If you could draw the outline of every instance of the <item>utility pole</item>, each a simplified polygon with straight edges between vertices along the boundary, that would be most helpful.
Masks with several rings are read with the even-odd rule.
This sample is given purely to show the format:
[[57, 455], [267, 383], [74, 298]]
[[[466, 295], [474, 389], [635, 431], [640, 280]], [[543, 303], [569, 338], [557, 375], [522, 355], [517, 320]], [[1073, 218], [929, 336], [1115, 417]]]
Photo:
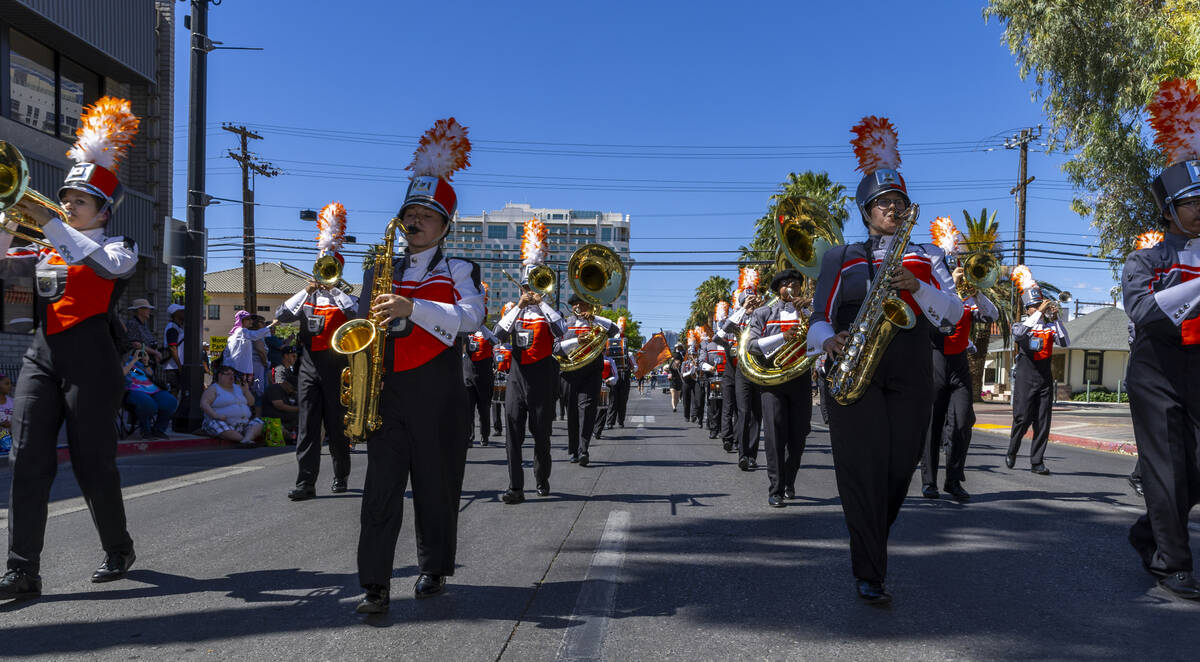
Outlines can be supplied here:
[[1027, 190], [1027, 186], [1034, 181], [1036, 177], [1027, 177], [1028, 143], [1041, 138], [1041, 124], [1036, 128], [1024, 128], [1019, 133], [1005, 140], [1004, 145], [1006, 149], [1020, 148], [1019, 165], [1017, 186], [1010, 190], [1010, 194], [1017, 195], [1018, 214], [1017, 251], [1017, 264], [1025, 264], [1025, 225]]
[[204, 302], [205, 234], [205, 208], [210, 199], [205, 192], [205, 170], [207, 55], [212, 49], [212, 44], [207, 35], [208, 0], [191, 0], [190, 29], [190, 70], [188, 126], [187, 225], [189, 239], [185, 269], [185, 322], [183, 350], [185, 387], [182, 401], [187, 403], [187, 432], [199, 428], [202, 421], [202, 412], [197, 404], [203, 387], [202, 334], [202, 318]]
[[248, 139], [262, 140], [261, 136], [251, 131], [247, 127], [224, 124], [222, 128], [240, 137], [240, 151], [227, 150], [227, 155], [238, 163], [242, 170], [243, 208], [243, 271], [244, 309], [253, 314], [257, 314], [257, 298], [254, 217], [254, 191], [251, 185], [254, 172], [265, 177], [272, 177], [281, 173], [272, 164], [257, 159], [255, 155], [248, 151]]

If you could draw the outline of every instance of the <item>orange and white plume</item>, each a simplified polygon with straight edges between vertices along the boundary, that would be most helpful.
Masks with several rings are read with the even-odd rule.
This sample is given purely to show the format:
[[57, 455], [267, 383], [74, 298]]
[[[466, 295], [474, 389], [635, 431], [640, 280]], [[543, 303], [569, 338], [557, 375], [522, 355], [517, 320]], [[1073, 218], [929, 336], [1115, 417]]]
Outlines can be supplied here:
[[709, 338], [707, 331], [703, 326], [697, 326], [694, 331], [699, 342], [707, 342]]
[[695, 351], [698, 340], [694, 329], [688, 329], [686, 332], [688, 348]]
[[621, 336], [624, 337], [626, 329], [627, 320], [625, 316], [619, 316], [616, 322]]
[[898, 136], [895, 128], [888, 119], [874, 116], [866, 116], [850, 130], [856, 136], [850, 141], [859, 164], [857, 169], [867, 175], [881, 169], [898, 169], [902, 162], [898, 150]]
[[962, 237], [951, 218], [943, 216], [934, 219], [931, 224], [930, 230], [933, 242], [947, 254], [951, 254], [956, 253], [962, 241]]
[[1194, 80], [1181, 78], [1163, 81], [1147, 109], [1150, 115], [1149, 123], [1156, 133], [1155, 143], [1166, 155], [1169, 166], [1187, 160], [1200, 159], [1200, 93]]
[[1037, 285], [1028, 267], [1024, 265], [1019, 265], [1012, 269], [1011, 276], [1012, 280], [1020, 289], [1023, 292]]
[[415, 176], [434, 176], [450, 181], [455, 172], [469, 166], [469, 156], [471, 144], [467, 136], [467, 129], [452, 118], [439, 120], [423, 135], [414, 154], [413, 160], [406, 169], [413, 171]]
[[490, 288], [487, 282], [481, 280], [481, 287], [484, 299], [484, 314], [487, 315], [487, 309], [489, 298]]
[[346, 208], [339, 202], [331, 202], [321, 209], [317, 221], [319, 232], [317, 239], [318, 250], [321, 254], [334, 253], [338, 252], [341, 248], [344, 240], [347, 218]]
[[724, 301], [719, 301], [715, 304], [714, 311], [714, 321], [719, 322], [727, 319], [729, 312], [729, 303]]
[[744, 267], [739, 271], [738, 291], [748, 291], [752, 293], [757, 292], [759, 285], [760, 276], [757, 270], [751, 267]]
[[115, 172], [118, 168], [118, 162], [125, 154], [138, 130], [140, 119], [132, 113], [131, 102], [106, 95], [84, 109], [76, 134], [77, 138], [75, 143], [66, 154], [77, 163], [93, 163]]
[[1163, 241], [1165, 237], [1163, 232], [1159, 231], [1148, 231], [1138, 236], [1135, 243], [1135, 250], [1139, 250], [1154, 247]]
[[547, 249], [546, 240], [548, 232], [544, 223], [536, 219], [531, 219], [525, 222], [521, 250], [521, 257], [524, 265], [534, 265], [543, 263], [547, 255]]
[[502, 308], [501, 315], [502, 317], [508, 314], [511, 309], [515, 307], [515, 302], [511, 301], [507, 301]]

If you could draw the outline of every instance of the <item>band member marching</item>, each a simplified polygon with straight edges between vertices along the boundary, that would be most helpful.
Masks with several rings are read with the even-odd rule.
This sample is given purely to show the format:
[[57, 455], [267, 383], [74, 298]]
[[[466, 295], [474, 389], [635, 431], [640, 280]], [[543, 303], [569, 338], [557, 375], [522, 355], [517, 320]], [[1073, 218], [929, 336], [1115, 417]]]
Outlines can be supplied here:
[[[725, 396], [732, 393], [722, 388], [729, 363], [729, 359], [724, 343], [715, 337], [701, 344], [698, 359], [701, 371], [708, 376], [708, 387], [706, 397], [713, 395], [708, 405], [707, 427], [710, 439], [715, 439], [721, 431], [723, 417], [727, 409], [724, 405]], [[714, 310], [714, 325], [718, 324], [716, 320], [727, 316], [728, 303], [721, 301], [716, 304]], [[714, 382], [718, 385], [716, 389], [712, 388]], [[720, 335], [717, 331], [714, 336]]]
[[1026, 265], [1017, 265], [1010, 276], [1021, 290], [1021, 301], [1027, 317], [1012, 327], [1012, 334], [1017, 349], [1014, 364], [1013, 387], [1013, 421], [1005, 461], [1008, 468], [1013, 469], [1023, 438], [1032, 424], [1033, 432], [1030, 458], [1032, 472], [1041, 475], [1051, 474], [1044, 462], [1044, 454], [1049, 438], [1053, 397], [1052, 354], [1054, 344], [1069, 347], [1069, 338], [1065, 327], [1058, 318], [1059, 309], [1055, 301], [1044, 298], [1041, 290]]
[[612, 397], [613, 390], [617, 384], [618, 376], [616, 365], [613, 359], [606, 357], [602, 357], [603, 367], [601, 371], [601, 385], [598, 397], [598, 407], [593, 436], [597, 439], [601, 438]]
[[[895, 128], [885, 118], [867, 117], [853, 129], [855, 153], [864, 176], [856, 190], [856, 202], [870, 237], [865, 242], [836, 246], [825, 253], [816, 287], [807, 340], [809, 354], [828, 353], [838, 358], [829, 364], [829, 425], [838, 489], [850, 537], [851, 564], [859, 597], [871, 604], [885, 604], [892, 600], [884, 585], [887, 569], [887, 542], [891, 526], [900, 511], [927, 434], [931, 407], [930, 326], [950, 330], [963, 314], [962, 301], [939, 285], [949, 280], [938, 248], [907, 243], [916, 220], [899, 167]], [[851, 336], [847, 328], [868, 328]]]
[[[113, 424], [125, 387], [117, 336], [112, 328], [117, 303], [137, 265], [138, 248], [130, 238], [106, 235], [105, 230], [124, 194], [115, 172], [139, 126], [128, 101], [105, 96], [84, 110], [76, 144], [67, 153], [76, 162], [58, 192], [60, 208], [28, 192], [3, 217], [4, 232], [0, 232], [0, 278], [35, 278], [34, 314], [36, 327], [17, 382], [11, 434], [8, 571], [0, 581], [0, 599], [35, 597], [41, 593], [40, 565], [50, 492], [58, 462], [56, 448], [59, 429], [65, 424], [71, 466], [100, 537], [105, 559], [90, 577], [94, 583], [123, 578], [136, 558], [128, 529], [116, 459], [117, 434]], [[10, 247], [19, 217], [45, 234], [44, 246]], [[5, 160], [23, 159], [18, 152], [5, 142], [0, 144]]]
[[697, 369], [696, 356], [698, 345], [698, 338], [694, 329], [687, 329], [686, 334], [687, 347], [681, 363], [680, 371], [682, 382], [682, 396], [685, 419], [690, 423], [693, 419], [693, 399], [697, 377]]
[[414, 174], [398, 215], [407, 239], [407, 253], [392, 264], [390, 288], [383, 278], [383, 293], [376, 294], [373, 260], [362, 281], [373, 286], [360, 299], [359, 316], [377, 320], [387, 328], [379, 409], [383, 423], [367, 443], [368, 463], [362, 501], [358, 561], [359, 579], [367, 594], [357, 608], [359, 613], [379, 613], [388, 610], [389, 590], [408, 480], [411, 476], [419, 576], [414, 585], [415, 598], [427, 598], [443, 592], [446, 577], [454, 574], [459, 503], [467, 449], [464, 405], [467, 396], [462, 377], [460, 334], [472, 334], [483, 321], [484, 309], [478, 266], [467, 260], [444, 257], [441, 244], [455, 215], [457, 199], [449, 180], [454, 172], [468, 165], [470, 145], [465, 129], [452, 118], [438, 121], [422, 138], [409, 167]]
[[[504, 407], [507, 390], [507, 383], [510, 372], [512, 360], [512, 351], [510, 346], [499, 342], [493, 332], [491, 337], [495, 338], [493, 355], [495, 363], [494, 380], [494, 388], [492, 404], [492, 419], [493, 433], [498, 436], [503, 433]], [[516, 306], [515, 302], [509, 301], [504, 304], [501, 311], [501, 318]]]
[[[743, 471], [753, 471], [757, 466], [757, 457], [759, 449], [759, 435], [762, 423], [762, 412], [759, 386], [752, 381], [739, 369], [734, 373], [737, 416], [734, 430], [735, 442], [739, 455], [738, 466]], [[758, 291], [760, 276], [755, 269], [747, 267], [740, 270], [738, 288], [735, 298], [736, 307], [722, 326], [725, 337], [739, 340], [749, 321], [750, 315], [763, 303]]]
[[610, 341], [611, 355], [618, 372], [618, 380], [611, 393], [610, 410], [608, 417], [608, 429], [618, 424], [623, 429], [632, 380], [632, 376], [637, 367], [636, 359], [627, 346], [625, 333], [626, 319], [622, 316], [617, 319], [618, 337]]
[[[949, 437], [944, 488], [955, 500], [967, 500], [971, 495], [962, 487], [966, 459], [976, 418], [973, 410], [972, 383], [968, 358], [968, 351], [973, 322], [990, 324], [998, 318], [998, 309], [978, 288], [965, 280], [965, 273], [960, 261], [952, 272], [953, 283], [942, 283], [944, 288], [952, 288], [963, 298], [964, 312], [950, 336], [935, 332], [932, 336], [932, 353], [933, 403], [929, 429], [925, 444], [922, 465], [923, 496], [938, 499], [937, 477], [942, 440], [946, 433]], [[963, 247], [960, 234], [949, 217], [938, 217], [930, 229], [935, 243], [947, 256], [957, 256]]]
[[360, 301], [336, 287], [344, 261], [340, 253], [346, 230], [346, 210], [342, 204], [334, 202], [325, 206], [318, 215], [318, 264], [332, 259], [338, 276], [319, 282], [314, 278], [305, 287], [279, 306], [274, 317], [280, 323], [299, 321], [299, 339], [300, 355], [297, 372], [299, 417], [296, 453], [298, 470], [295, 486], [288, 494], [289, 499], [296, 501], [311, 499], [316, 495], [315, 485], [319, 474], [322, 442], [327, 438], [332, 462], [333, 476], [330, 492], [345, 493], [351, 467], [350, 444], [344, 433], [345, 408], [340, 399], [342, 372], [347, 364], [346, 357], [332, 349], [330, 340], [334, 332], [351, 317], [355, 316]]
[[695, 367], [695, 379], [691, 386], [693, 391], [691, 399], [692, 409], [692, 417], [691, 421], [696, 423], [698, 427], [703, 427], [705, 422], [704, 415], [708, 397], [708, 386], [710, 375], [702, 369], [701, 356], [709, 341], [709, 335], [703, 327], [698, 326], [693, 330], [696, 341], [694, 353]]
[[511, 341], [512, 359], [505, 399], [506, 451], [509, 474], [509, 487], [501, 496], [505, 504], [518, 504], [524, 501], [524, 476], [522, 451], [527, 425], [534, 442], [534, 474], [538, 496], [548, 496], [550, 492], [549, 479], [551, 471], [550, 440], [554, 415], [556, 382], [559, 378], [558, 361], [552, 356], [556, 340], [565, 333], [565, 324], [560, 314], [529, 287], [530, 273], [543, 262], [547, 253], [546, 242], [547, 230], [541, 221], [531, 219], [525, 223], [522, 247], [522, 294], [514, 307], [499, 320], [494, 333], [502, 343]]
[[[589, 446], [596, 423], [597, 409], [604, 365], [603, 353], [598, 353], [588, 365], [569, 371], [564, 370], [561, 374], [567, 388], [567, 413], [568, 453], [570, 461], [586, 467], [590, 461]], [[620, 333], [619, 325], [606, 318], [595, 315], [593, 305], [580, 297], [576, 292], [568, 299], [574, 313], [565, 323], [566, 329], [561, 338], [556, 341], [555, 353], [567, 359], [579, 348], [581, 337], [587, 337], [597, 325], [609, 339]]]
[[722, 395], [720, 413], [719, 432], [725, 452], [733, 452], [737, 448], [735, 430], [738, 413], [736, 393], [736, 375], [738, 371], [737, 356], [739, 338], [736, 325], [732, 327], [732, 332], [727, 331], [726, 322], [729, 316], [729, 302], [721, 301], [716, 304], [714, 312], [714, 343], [723, 350], [726, 360], [726, 368], [722, 370], [720, 379]]
[[[478, 416], [481, 446], [489, 445], [489, 432], [491, 428], [491, 409], [494, 386], [495, 350], [499, 340], [487, 327], [482, 327], [467, 338], [465, 352], [467, 360], [464, 376], [468, 393], [468, 412], [472, 420], [469, 426], [468, 443], [473, 443], [475, 427], [474, 417]], [[486, 317], [488, 286], [483, 282], [484, 302], [484, 312]]]
[[1127, 371], [1130, 408], [1139, 455], [1138, 464], [1147, 510], [1132, 526], [1129, 537], [1147, 571], [1159, 577], [1159, 585], [1179, 597], [1200, 601], [1200, 582], [1196, 581], [1189, 537], [1189, 514], [1200, 501], [1200, 320], [1200, 140], [1200, 125], [1193, 110], [1200, 104], [1200, 93], [1194, 80], [1180, 79], [1164, 81], [1149, 108], [1157, 143], [1172, 164], [1155, 177], [1151, 185], [1166, 230], [1158, 244], [1132, 252], [1126, 262], [1122, 279], [1125, 308], [1136, 328]]

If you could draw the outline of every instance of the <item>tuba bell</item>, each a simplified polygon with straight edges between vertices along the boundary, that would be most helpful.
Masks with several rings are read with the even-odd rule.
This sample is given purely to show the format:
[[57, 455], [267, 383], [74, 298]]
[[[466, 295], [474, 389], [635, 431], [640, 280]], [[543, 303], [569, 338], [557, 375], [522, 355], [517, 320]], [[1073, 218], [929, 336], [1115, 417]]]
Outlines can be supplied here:
[[[27, 201], [50, 211], [66, 224], [68, 218], [64, 209], [45, 196], [29, 187], [30, 173], [26, 162], [19, 149], [5, 141], [0, 141], [0, 212], [4, 212], [6, 219], [19, 225], [29, 231], [41, 233], [41, 228], [24, 214], [12, 208], [21, 201]], [[50, 243], [42, 239], [18, 231], [2, 229], [14, 236], [46, 248], [54, 248]]]
[[[576, 250], [568, 261], [567, 280], [573, 291], [582, 299], [593, 306], [600, 307], [607, 305], [616, 299], [624, 289], [626, 278], [625, 269], [618, 256], [612, 249], [600, 244], [587, 244]], [[565, 358], [555, 355], [563, 372], [576, 371], [589, 364], [605, 349], [607, 334], [603, 326], [593, 324], [592, 328], [580, 337], [578, 346]]]

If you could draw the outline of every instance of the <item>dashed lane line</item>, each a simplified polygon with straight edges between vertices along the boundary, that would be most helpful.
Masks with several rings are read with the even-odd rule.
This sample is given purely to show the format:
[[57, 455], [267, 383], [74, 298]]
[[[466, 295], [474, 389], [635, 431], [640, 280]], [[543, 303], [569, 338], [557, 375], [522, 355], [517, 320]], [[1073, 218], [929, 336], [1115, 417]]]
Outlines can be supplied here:
[[570, 620], [580, 623], [573, 627], [567, 627], [556, 659], [560, 661], [579, 662], [601, 660], [603, 643], [608, 630], [615, 603], [615, 595], [624, 559], [631, 514], [627, 511], [611, 511], [585, 578]]

